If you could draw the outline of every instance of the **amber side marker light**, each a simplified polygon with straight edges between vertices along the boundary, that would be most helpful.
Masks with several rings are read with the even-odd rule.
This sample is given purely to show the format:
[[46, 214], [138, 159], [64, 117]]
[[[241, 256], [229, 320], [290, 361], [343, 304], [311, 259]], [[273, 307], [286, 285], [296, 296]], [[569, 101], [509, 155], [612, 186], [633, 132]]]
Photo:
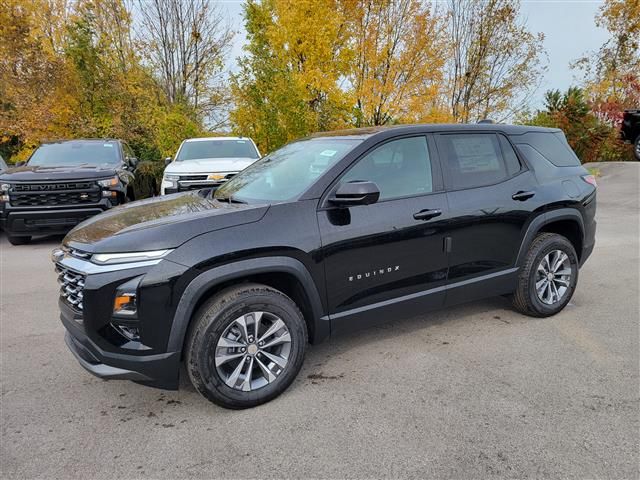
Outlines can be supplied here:
[[584, 175], [581, 177], [585, 182], [594, 186], [595, 187], [597, 187], [597, 183], [596, 178], [594, 175], [590, 174], [588, 175]]
[[115, 297], [114, 302], [113, 313], [120, 315], [136, 315], [136, 296], [133, 294], [120, 294]]

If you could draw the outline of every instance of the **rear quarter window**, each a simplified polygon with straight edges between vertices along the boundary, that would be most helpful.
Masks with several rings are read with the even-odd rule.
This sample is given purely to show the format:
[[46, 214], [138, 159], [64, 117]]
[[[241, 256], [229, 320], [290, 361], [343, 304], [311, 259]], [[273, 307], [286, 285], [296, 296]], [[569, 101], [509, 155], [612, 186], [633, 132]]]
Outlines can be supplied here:
[[533, 149], [541, 156], [554, 165], [560, 167], [579, 166], [581, 163], [567, 142], [565, 136], [560, 132], [530, 132], [517, 137], [513, 137], [518, 146], [526, 155], [529, 150], [529, 148], [520, 148], [525, 145]]

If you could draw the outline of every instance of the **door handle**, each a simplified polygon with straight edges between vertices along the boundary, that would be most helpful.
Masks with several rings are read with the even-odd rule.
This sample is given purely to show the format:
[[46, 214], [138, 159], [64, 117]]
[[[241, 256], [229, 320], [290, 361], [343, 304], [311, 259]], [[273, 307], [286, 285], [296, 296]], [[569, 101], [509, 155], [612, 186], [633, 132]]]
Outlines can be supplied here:
[[528, 199], [533, 197], [535, 194], [535, 192], [529, 191], [518, 191], [512, 195], [512, 199], [518, 201], [524, 201]]
[[429, 220], [436, 217], [440, 216], [442, 213], [442, 211], [438, 209], [426, 209], [418, 212], [413, 215], [414, 220]]

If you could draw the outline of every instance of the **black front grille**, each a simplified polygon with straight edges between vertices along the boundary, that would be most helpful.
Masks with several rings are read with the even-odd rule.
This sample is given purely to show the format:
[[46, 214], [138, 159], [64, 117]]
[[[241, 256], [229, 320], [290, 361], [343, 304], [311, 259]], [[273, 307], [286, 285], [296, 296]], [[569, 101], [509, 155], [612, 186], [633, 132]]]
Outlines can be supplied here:
[[97, 184], [90, 182], [66, 182], [68, 183], [30, 184], [15, 184], [9, 192], [10, 204], [17, 207], [56, 206], [94, 204], [99, 202], [102, 198], [100, 189]]
[[52, 192], [66, 190], [90, 190], [96, 185], [91, 182], [66, 182], [64, 183], [45, 183], [23, 184], [17, 184], [13, 185], [13, 191], [18, 192]]
[[66, 303], [76, 310], [83, 311], [83, 294], [85, 282], [85, 276], [82, 274], [69, 269], [59, 264], [56, 264], [56, 271], [58, 274], [58, 281], [60, 285], [60, 295]]

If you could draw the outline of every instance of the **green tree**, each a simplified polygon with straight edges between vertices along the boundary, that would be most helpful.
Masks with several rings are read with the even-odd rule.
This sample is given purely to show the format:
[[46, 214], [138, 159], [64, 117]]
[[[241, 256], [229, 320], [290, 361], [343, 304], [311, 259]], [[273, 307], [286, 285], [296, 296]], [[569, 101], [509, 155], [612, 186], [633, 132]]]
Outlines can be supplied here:
[[[263, 151], [272, 150], [292, 139], [320, 130], [326, 130], [346, 126], [351, 112], [351, 104], [347, 94], [339, 84], [347, 69], [349, 51], [345, 47], [346, 33], [339, 5], [333, 0], [305, 0], [293, 3], [283, 0], [250, 0], [245, 5], [245, 24], [248, 42], [245, 48], [246, 54], [239, 61], [240, 71], [232, 77], [232, 90], [235, 106], [231, 114], [231, 120], [235, 130], [239, 133], [253, 137]], [[309, 21], [310, 18], [322, 19], [322, 25]]]
[[583, 89], [576, 87], [570, 87], [566, 92], [562, 93], [558, 90], [546, 91], [544, 108], [538, 111], [531, 118], [525, 119], [521, 123], [532, 125], [563, 129], [569, 143], [583, 163], [604, 160], [619, 160], [624, 158], [617, 148], [618, 140], [618, 131], [600, 119], [591, 109]]

